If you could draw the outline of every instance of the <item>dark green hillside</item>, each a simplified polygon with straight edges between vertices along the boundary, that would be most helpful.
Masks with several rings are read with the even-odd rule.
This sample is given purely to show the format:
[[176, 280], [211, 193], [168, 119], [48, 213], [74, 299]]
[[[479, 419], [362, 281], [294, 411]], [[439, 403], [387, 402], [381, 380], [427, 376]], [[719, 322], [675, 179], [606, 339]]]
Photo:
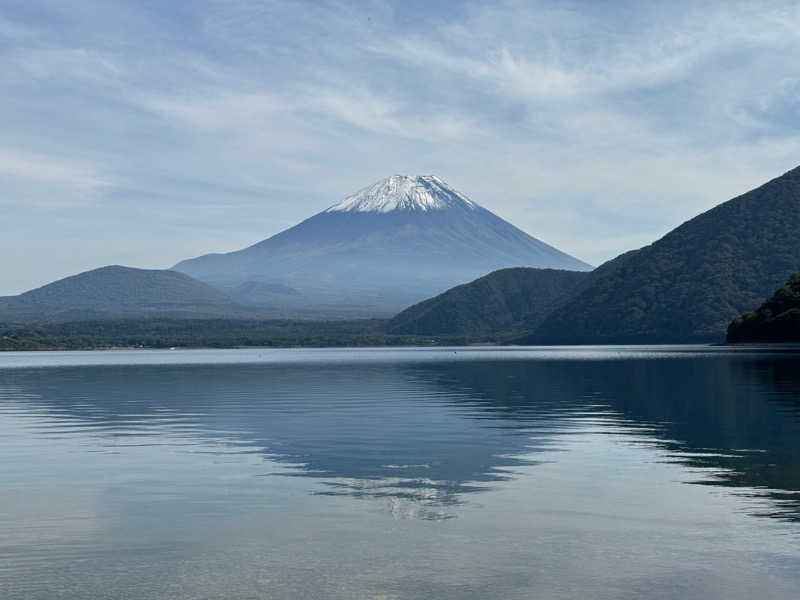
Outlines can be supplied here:
[[420, 336], [386, 334], [385, 329], [386, 321], [376, 319], [321, 321], [243, 319], [224, 319], [162, 318], [158, 317], [66, 322], [0, 324], [0, 350], [90, 349], [116, 347], [166, 348], [173, 347], [189, 348], [276, 347], [349, 347], [447, 344], [456, 345], [468, 343], [470, 339], [455, 337], [440, 337], [435, 340]]
[[395, 316], [389, 323], [387, 332], [397, 334], [436, 335], [493, 336], [530, 331], [561, 301], [590, 275], [586, 272], [546, 269], [522, 268], [510, 268], [493, 272], [470, 283], [455, 287], [435, 297], [412, 306]]
[[172, 271], [138, 269], [120, 266], [108, 266], [65, 278], [17, 296], [0, 299], [0, 317], [7, 321], [20, 320], [42, 320], [76, 318], [100, 318], [111, 315], [146, 316], [156, 314], [230, 315], [239, 313], [243, 310], [227, 296], [209, 285], [198, 281], [182, 273]]
[[796, 273], [764, 303], [755, 311], [738, 317], [732, 321], [728, 328], [727, 342], [731, 343], [754, 342], [800, 343], [800, 273]]
[[800, 167], [758, 188], [718, 206], [685, 223], [651, 245], [630, 256], [615, 269], [597, 278], [578, 295], [552, 313], [526, 341], [532, 343], [596, 343], [722, 341], [730, 319], [758, 305], [793, 272], [800, 268]]

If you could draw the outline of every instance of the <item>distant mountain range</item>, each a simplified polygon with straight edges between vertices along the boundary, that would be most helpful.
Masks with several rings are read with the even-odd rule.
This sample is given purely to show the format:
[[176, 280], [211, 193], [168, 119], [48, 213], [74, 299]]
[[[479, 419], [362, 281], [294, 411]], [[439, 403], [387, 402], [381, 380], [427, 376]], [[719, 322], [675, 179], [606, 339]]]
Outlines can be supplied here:
[[[793, 272], [800, 270], [800, 167], [743, 195], [722, 204], [685, 223], [649, 246], [622, 255], [597, 268], [572, 289], [569, 298], [561, 298], [550, 313], [516, 341], [527, 344], [572, 344], [706, 342], [724, 341], [726, 329], [732, 318], [755, 308]], [[536, 322], [545, 308], [541, 305], [528, 316], [517, 311], [503, 309], [504, 315], [481, 312], [487, 302], [502, 308], [505, 300], [497, 298], [497, 289], [487, 289], [485, 282], [479, 280], [453, 294], [443, 294], [435, 307], [440, 319], [419, 320], [415, 333], [433, 335], [451, 323], [453, 313], [472, 314], [474, 322], [450, 332], [480, 331], [496, 322]], [[424, 305], [407, 309], [404, 317], [423, 314]], [[506, 282], [506, 289], [512, 289], [520, 283]], [[541, 273], [540, 278], [548, 278], [553, 274]]]
[[241, 302], [284, 308], [314, 310], [319, 313], [371, 316], [393, 314], [410, 304], [500, 268], [522, 266], [589, 271], [590, 266], [530, 236], [453, 189], [436, 177], [395, 175], [366, 188], [291, 228], [245, 249], [225, 254], [211, 254], [178, 263], [174, 269], [213, 285]]
[[[794, 272], [800, 271], [800, 167], [691, 219], [649, 246], [626, 253], [594, 269], [526, 234], [432, 177], [389, 177], [290, 229], [237, 253], [204, 256], [175, 266], [182, 272], [106, 267], [73, 276], [14, 297], [0, 298], [0, 322], [59, 321], [117, 318], [274, 318], [279, 317], [336, 318], [399, 313], [381, 330], [393, 341], [441, 336], [448, 339], [548, 344], [665, 343], [724, 341], [726, 328], [733, 318], [754, 310]], [[778, 301], [774, 298], [752, 316], [741, 318], [747, 328], [759, 319], [774, 329], [784, 323], [773, 314]], [[369, 339], [377, 339], [380, 326], [374, 320], [365, 325]], [[516, 264], [538, 264], [541, 268], [500, 268]], [[348, 335], [358, 337], [358, 325], [348, 325]], [[429, 299], [412, 303], [426, 292]]]
[[217, 316], [246, 316], [249, 309], [238, 305], [228, 296], [209, 285], [175, 271], [138, 269], [120, 266], [108, 266], [62, 279], [16, 296], [0, 298], [0, 320], [77, 320], [113, 317], [143, 318], [156, 316], [171, 317], [191, 316], [195, 318]]

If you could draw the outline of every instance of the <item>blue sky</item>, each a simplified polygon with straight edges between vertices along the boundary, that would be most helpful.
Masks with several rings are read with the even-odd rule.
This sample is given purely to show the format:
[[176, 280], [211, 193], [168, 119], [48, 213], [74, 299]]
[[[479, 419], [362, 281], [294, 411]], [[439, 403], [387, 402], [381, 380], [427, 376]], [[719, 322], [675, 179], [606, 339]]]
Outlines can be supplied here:
[[392, 173], [433, 174], [533, 235], [593, 264], [650, 242], [687, 219], [800, 164], [800, 5], [796, 2], [256, 2], [244, 1], [145, 2], [4, 0], [0, 14], [0, 295], [17, 293], [76, 272], [108, 264], [163, 268], [201, 253], [237, 249], [263, 239], [335, 203], [356, 190]]

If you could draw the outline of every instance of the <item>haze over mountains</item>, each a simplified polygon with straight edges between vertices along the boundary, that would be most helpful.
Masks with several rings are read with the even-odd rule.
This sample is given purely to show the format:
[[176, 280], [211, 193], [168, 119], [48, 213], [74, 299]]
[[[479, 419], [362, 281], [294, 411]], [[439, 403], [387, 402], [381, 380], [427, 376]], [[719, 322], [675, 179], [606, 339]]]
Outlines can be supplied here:
[[235, 304], [228, 296], [211, 286], [180, 273], [167, 270], [138, 269], [114, 265], [101, 268], [68, 277], [16, 296], [0, 298], [0, 317], [15, 320], [50, 320], [89, 319], [111, 317], [147, 318], [152, 316], [195, 317], [245, 315], [248, 310]]
[[250, 247], [226, 254], [211, 254], [181, 262], [172, 268], [217, 287], [240, 301], [268, 306], [294, 309], [303, 308], [320, 314], [381, 315], [389, 316], [411, 304], [497, 269], [518, 266], [579, 270], [591, 270], [590, 266], [527, 234], [451, 188], [437, 177], [395, 175], [365, 188], [295, 226]]

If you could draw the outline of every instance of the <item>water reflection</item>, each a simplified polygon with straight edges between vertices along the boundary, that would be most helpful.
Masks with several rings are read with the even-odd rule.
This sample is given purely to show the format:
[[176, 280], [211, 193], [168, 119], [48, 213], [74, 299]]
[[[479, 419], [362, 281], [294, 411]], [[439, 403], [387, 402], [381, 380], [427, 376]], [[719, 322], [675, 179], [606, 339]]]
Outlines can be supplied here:
[[657, 355], [608, 360], [513, 360], [339, 364], [281, 364], [106, 366], [0, 371], [0, 408], [5, 414], [23, 417], [41, 438], [74, 436], [112, 452], [131, 445], [178, 445], [187, 452], [256, 453], [288, 468], [262, 474], [318, 479], [317, 493], [383, 499], [398, 518], [444, 519], [472, 494], [501, 484], [521, 468], [560, 448], [570, 435], [591, 432], [626, 436], [628, 443], [650, 445], [664, 452], [665, 459], [687, 466], [687, 482], [726, 486], [768, 499], [757, 512], [784, 519], [800, 519], [800, 363], [797, 355], [758, 355], [716, 354], [703, 357], [661, 358]]
[[721, 355], [701, 359], [561, 361], [512, 361], [478, 364], [452, 363], [446, 366], [426, 367], [441, 386], [485, 400], [487, 413], [508, 420], [523, 428], [539, 422], [542, 416], [557, 414], [587, 423], [587, 419], [603, 419], [601, 430], [630, 435], [633, 443], [650, 444], [667, 452], [667, 458], [699, 473], [692, 483], [740, 488], [747, 494], [774, 500], [763, 514], [800, 521], [800, 355], [751, 356]]
[[210, 451], [214, 453], [262, 453], [272, 461], [290, 465], [293, 469], [265, 475], [312, 477], [321, 480], [320, 494], [387, 498], [395, 515], [419, 518], [446, 518], [439, 508], [459, 503], [462, 496], [508, 477], [510, 469], [532, 461], [520, 456], [550, 443], [548, 439], [507, 434], [514, 422], [495, 417], [490, 425], [473, 418], [484, 409], [467, 394], [443, 390], [422, 371], [385, 365], [344, 368], [340, 366], [229, 365], [225, 366], [137, 367], [97, 367], [77, 369], [23, 370], [6, 373], [3, 397], [14, 400], [20, 414], [40, 417], [33, 426], [40, 436], [92, 436], [114, 451], [122, 445], [187, 444], [187, 451]]

